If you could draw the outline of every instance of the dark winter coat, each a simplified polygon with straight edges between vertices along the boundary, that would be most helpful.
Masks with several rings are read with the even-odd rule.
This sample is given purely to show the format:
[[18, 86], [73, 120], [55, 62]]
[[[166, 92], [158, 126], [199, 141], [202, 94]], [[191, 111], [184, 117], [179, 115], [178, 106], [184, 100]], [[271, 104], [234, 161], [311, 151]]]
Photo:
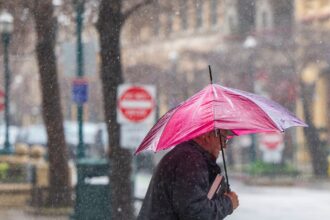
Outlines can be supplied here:
[[214, 199], [210, 200], [206, 197], [211, 185], [217, 174], [221, 172], [219, 167], [216, 163], [216, 158], [202, 148], [195, 141], [188, 141], [177, 146], [162, 159], [156, 169], [151, 181], [137, 220], [192, 220], [196, 219], [205, 220], [220, 220], [232, 213], [232, 205], [230, 200], [227, 196], [221, 195], [217, 195]]

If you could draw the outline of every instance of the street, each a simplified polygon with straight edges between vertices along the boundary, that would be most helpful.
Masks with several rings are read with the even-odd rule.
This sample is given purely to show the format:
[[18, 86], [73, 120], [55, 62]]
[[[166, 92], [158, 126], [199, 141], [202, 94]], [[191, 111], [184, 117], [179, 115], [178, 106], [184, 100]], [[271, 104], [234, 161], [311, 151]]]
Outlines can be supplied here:
[[70, 219], [68, 217], [60, 216], [38, 216], [31, 214], [28, 213], [24, 210], [17, 208], [1, 208], [0, 211], [0, 219], [3, 220], [66, 220]]
[[[312, 220], [310, 219], [325, 220], [330, 219], [330, 211], [329, 207], [330, 201], [330, 183], [314, 185], [304, 184], [294, 187], [252, 186], [244, 185], [241, 181], [231, 178], [231, 189], [239, 194], [240, 205], [234, 213], [226, 218], [229, 220], [283, 220]], [[58, 216], [36, 216], [29, 214], [25, 211], [18, 208], [2, 208], [0, 211], [0, 219], [13, 220], [62, 220], [69, 219], [68, 217]], [[137, 197], [143, 197], [146, 192], [150, 178], [150, 174], [142, 173], [136, 176], [135, 195]], [[136, 202], [137, 211], [140, 208], [141, 202]]]
[[226, 219], [233, 220], [271, 220], [286, 219], [293, 220], [330, 219], [330, 212], [329, 208], [330, 200], [330, 189], [317, 189], [294, 187], [273, 187], [245, 186], [238, 182], [232, 182], [232, 189], [236, 191], [239, 194], [240, 204], [239, 208], [230, 216]]
[[[330, 219], [330, 211], [329, 207], [330, 201], [330, 188], [324, 187], [321, 189], [317, 189], [317, 187], [310, 186], [300, 187], [275, 187], [253, 186], [248, 186], [237, 180], [232, 179], [230, 184], [233, 191], [237, 192], [240, 201], [240, 205], [234, 213], [226, 218], [229, 220], [280, 220], [309, 220], [313, 219], [322, 220]], [[136, 194], [140, 196], [145, 192], [149, 176], [147, 175], [140, 175], [138, 178], [139, 181], [136, 186], [137, 193]]]

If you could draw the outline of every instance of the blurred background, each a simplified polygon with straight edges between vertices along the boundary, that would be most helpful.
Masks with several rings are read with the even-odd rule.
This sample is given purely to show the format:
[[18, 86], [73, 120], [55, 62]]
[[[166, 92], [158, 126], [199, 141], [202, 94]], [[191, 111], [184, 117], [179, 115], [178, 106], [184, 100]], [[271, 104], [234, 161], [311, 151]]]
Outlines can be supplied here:
[[[0, 54], [0, 219], [111, 219], [134, 219], [140, 207], [154, 168], [166, 152], [155, 153], [145, 152], [133, 157], [135, 150], [156, 120], [166, 112], [209, 84], [208, 65], [212, 67], [214, 82], [222, 85], [260, 94], [283, 105], [308, 124], [308, 128], [292, 128], [283, 133], [271, 133], [236, 137], [230, 141], [226, 151], [232, 188], [240, 195], [240, 207], [229, 219], [312, 219], [329, 219], [330, 213], [326, 205], [330, 203], [330, 113], [330, 42], [330, 0], [202, 0], [154, 1], [58, 0], [10, 1], [0, 0], [0, 31], [1, 35]], [[135, 91], [138, 86], [147, 94], [143, 104], [135, 106], [127, 91]], [[142, 106], [150, 109], [140, 112], [134, 110]]]

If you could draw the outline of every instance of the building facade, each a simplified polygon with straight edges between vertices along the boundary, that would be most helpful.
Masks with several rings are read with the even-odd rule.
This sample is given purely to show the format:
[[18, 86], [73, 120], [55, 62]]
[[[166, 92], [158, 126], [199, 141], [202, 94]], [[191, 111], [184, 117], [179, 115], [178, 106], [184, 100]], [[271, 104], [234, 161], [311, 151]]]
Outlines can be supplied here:
[[[326, 152], [329, 152], [330, 134], [330, 115], [328, 111], [330, 104], [330, 98], [329, 94], [330, 90], [330, 76], [329, 59], [330, 45], [328, 41], [330, 32], [330, 2], [325, 0], [307, 0], [309, 1], [296, 0], [296, 23], [297, 31], [296, 35], [297, 53], [297, 59], [299, 64], [297, 68], [306, 87], [310, 90], [312, 97], [309, 97], [309, 103], [311, 116], [315, 126], [318, 131], [321, 142], [328, 147]], [[298, 106], [298, 112], [303, 115], [302, 107], [303, 103], [299, 99]], [[303, 160], [310, 160], [302, 151], [299, 155]], [[302, 132], [299, 136], [303, 136]]]
[[[131, 18], [127, 23], [122, 34], [123, 62], [125, 70], [125, 78], [127, 82], [156, 84], [158, 89], [159, 107], [160, 115], [204, 87], [209, 83], [208, 64], [212, 67], [214, 81], [224, 85], [265, 95], [284, 105], [292, 111], [296, 109], [297, 87], [291, 85], [298, 80], [295, 70], [294, 48], [295, 2], [288, 0], [271, 1], [267, 0], [182, 0], [180, 1], [169, 1], [148, 6]], [[294, 160], [295, 145], [294, 132], [290, 132], [286, 137], [285, 160]]]

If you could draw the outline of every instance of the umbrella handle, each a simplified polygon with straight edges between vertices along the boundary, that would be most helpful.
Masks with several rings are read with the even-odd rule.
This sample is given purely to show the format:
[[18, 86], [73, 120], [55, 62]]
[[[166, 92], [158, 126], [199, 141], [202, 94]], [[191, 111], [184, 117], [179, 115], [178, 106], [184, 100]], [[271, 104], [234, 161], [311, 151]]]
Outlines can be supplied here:
[[226, 163], [224, 151], [223, 147], [224, 147], [222, 143], [223, 143], [222, 138], [220, 134], [220, 130], [218, 128], [218, 134], [220, 142], [220, 145], [221, 151], [224, 167], [225, 174], [226, 184], [226, 192], [230, 192], [231, 191], [230, 188], [229, 180], [227, 172], [227, 168]]

